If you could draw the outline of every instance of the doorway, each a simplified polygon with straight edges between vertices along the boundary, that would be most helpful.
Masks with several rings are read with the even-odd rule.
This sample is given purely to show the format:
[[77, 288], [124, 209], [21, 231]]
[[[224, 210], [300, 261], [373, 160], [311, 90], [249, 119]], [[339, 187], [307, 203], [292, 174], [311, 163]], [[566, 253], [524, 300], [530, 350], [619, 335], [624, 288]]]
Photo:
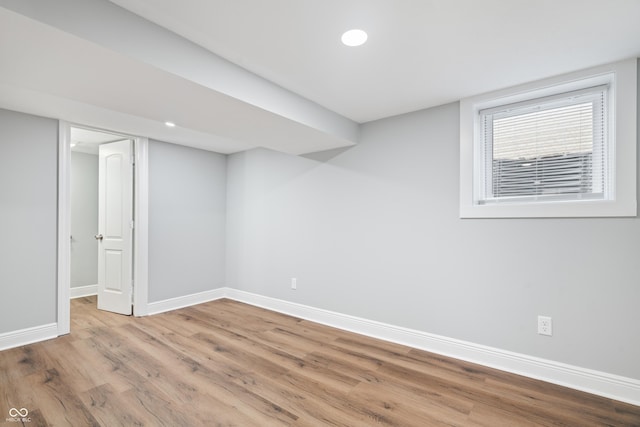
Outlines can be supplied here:
[[[102, 286], [102, 301], [98, 300], [100, 308], [130, 314], [132, 303], [134, 316], [147, 315], [147, 293], [148, 165], [148, 138], [134, 137], [116, 132], [61, 122], [59, 130], [58, 207], [58, 334], [62, 335], [70, 332], [70, 298], [98, 294]], [[100, 240], [101, 231], [106, 227], [99, 213], [108, 209], [100, 206], [99, 187], [106, 177], [100, 175], [101, 170], [122, 170], [130, 157], [135, 164], [135, 172], [130, 176], [133, 183], [129, 188], [129, 194], [122, 196], [131, 202], [132, 221], [122, 222], [122, 229], [130, 232], [130, 239], [133, 243], [129, 253], [120, 253], [114, 246], [114, 226], [109, 226], [109, 238]], [[118, 287], [113, 277], [129, 277], [129, 284], [133, 287], [132, 295], [126, 296], [126, 308], [111, 310], [114, 306], [113, 299]], [[114, 158], [112, 147], [117, 146], [121, 151], [123, 144], [130, 147], [131, 151]], [[122, 272], [122, 264], [114, 262], [120, 259], [129, 259], [129, 272]], [[103, 191], [112, 195], [108, 205], [114, 206], [113, 192]], [[106, 154], [100, 156], [101, 146]], [[120, 296], [120, 307], [124, 306]], [[100, 167], [101, 157], [104, 163]]]
[[71, 215], [70, 256], [70, 297], [74, 298], [97, 295], [98, 289], [98, 242], [95, 238], [98, 233], [98, 189], [99, 167], [99, 145], [119, 141], [122, 137], [112, 134], [72, 126], [70, 130], [71, 169], [70, 180]]

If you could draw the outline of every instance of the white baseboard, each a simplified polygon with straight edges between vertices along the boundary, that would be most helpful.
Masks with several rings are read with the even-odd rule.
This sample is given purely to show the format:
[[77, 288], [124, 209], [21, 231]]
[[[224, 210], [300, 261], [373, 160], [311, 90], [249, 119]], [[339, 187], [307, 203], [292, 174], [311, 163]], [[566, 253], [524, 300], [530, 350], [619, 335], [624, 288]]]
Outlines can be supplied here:
[[[147, 304], [148, 314], [156, 314], [223, 298], [227, 298], [330, 326], [443, 355], [537, 379], [640, 406], [640, 380], [593, 370], [477, 344], [392, 325], [273, 298], [226, 287]], [[58, 335], [56, 323], [0, 334], [0, 350], [11, 348], [53, 338]]]
[[221, 288], [217, 289], [164, 300], [147, 304], [147, 314], [150, 315], [157, 314], [202, 303], [226, 297], [225, 296], [225, 292], [226, 288]]
[[56, 338], [58, 335], [58, 327], [56, 323], [49, 324], [33, 327], [11, 332], [0, 334], [0, 350], [4, 350], [29, 344], [40, 341]]
[[70, 287], [70, 299], [78, 298], [83, 297], [97, 295], [98, 285], [94, 284], [95, 285], [90, 285], [75, 287]]
[[231, 299], [345, 330], [451, 357], [575, 389], [640, 406], [640, 380], [620, 376], [517, 353], [392, 325], [263, 296], [225, 287], [224, 296]]

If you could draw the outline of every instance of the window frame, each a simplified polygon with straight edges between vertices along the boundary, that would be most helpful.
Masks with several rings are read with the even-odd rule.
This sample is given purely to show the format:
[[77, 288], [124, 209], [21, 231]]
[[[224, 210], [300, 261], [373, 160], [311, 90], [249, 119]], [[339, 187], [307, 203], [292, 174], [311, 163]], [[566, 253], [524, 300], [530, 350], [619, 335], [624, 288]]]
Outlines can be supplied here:
[[[527, 218], [560, 217], [635, 217], [637, 213], [636, 193], [637, 97], [637, 59], [628, 60], [580, 71], [469, 98], [460, 101], [460, 218]], [[559, 200], [524, 200], [499, 203], [480, 203], [479, 197], [482, 193], [484, 167], [481, 163], [484, 159], [484, 147], [480, 111], [559, 95], [565, 93], [603, 85], [609, 85], [608, 102], [608, 134], [607, 149], [610, 156], [607, 199]]]

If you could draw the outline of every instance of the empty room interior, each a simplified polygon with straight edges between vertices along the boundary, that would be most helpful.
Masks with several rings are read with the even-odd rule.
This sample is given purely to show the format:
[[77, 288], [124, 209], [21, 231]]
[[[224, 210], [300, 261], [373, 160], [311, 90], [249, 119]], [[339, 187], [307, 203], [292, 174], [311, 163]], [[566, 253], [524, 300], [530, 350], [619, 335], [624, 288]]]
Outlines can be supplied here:
[[640, 0], [328, 0], [182, 0], [0, 0], [0, 353], [0, 426], [10, 425], [465, 426], [640, 426], [640, 221], [637, 216], [640, 28]]

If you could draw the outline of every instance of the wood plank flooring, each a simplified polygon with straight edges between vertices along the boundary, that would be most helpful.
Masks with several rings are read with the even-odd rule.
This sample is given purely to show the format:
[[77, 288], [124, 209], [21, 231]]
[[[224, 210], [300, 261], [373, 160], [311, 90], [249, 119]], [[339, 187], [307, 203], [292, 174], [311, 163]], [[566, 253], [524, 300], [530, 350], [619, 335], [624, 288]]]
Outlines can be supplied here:
[[72, 333], [65, 337], [0, 352], [0, 426], [22, 425], [10, 421], [9, 409], [27, 408], [31, 426], [403, 426], [640, 426], [640, 408], [550, 384], [362, 336], [228, 300], [221, 300], [140, 319], [97, 311], [95, 297], [72, 300]]

